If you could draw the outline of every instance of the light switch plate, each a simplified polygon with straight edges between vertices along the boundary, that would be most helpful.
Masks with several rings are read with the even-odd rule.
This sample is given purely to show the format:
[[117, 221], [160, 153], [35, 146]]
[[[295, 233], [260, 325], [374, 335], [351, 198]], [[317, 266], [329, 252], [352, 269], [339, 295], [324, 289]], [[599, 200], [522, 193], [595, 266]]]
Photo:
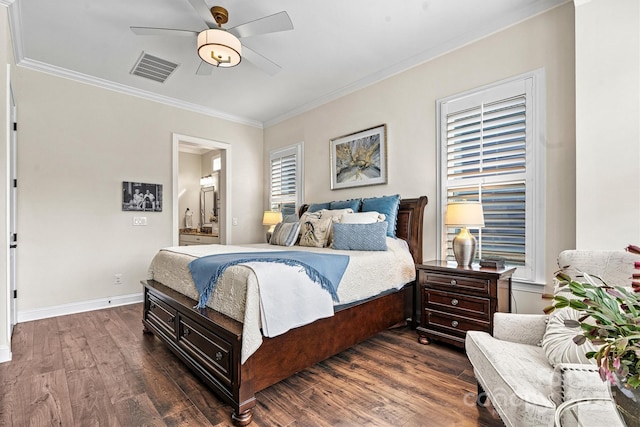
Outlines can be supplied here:
[[136, 226], [146, 226], [147, 224], [147, 217], [133, 217], [133, 225]]

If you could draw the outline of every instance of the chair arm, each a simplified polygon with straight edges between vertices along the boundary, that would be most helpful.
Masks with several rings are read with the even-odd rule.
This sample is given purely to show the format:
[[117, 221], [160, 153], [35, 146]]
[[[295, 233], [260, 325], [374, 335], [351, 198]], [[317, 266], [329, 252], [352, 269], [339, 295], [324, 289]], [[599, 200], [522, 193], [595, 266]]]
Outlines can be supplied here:
[[493, 336], [497, 339], [517, 343], [532, 345], [539, 345], [543, 337], [546, 328], [548, 316], [535, 314], [526, 314], [504, 313], [496, 312], [494, 316], [494, 325]]

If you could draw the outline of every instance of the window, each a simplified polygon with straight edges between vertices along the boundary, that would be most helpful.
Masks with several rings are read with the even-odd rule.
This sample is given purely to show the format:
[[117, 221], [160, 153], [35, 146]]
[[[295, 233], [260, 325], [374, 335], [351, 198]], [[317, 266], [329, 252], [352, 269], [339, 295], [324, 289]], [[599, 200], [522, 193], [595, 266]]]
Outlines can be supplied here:
[[302, 159], [303, 145], [300, 143], [281, 149], [275, 150], [270, 153], [270, 209], [281, 211], [284, 216], [297, 213], [297, 207], [301, 205], [303, 199], [302, 192]]
[[544, 85], [542, 70], [533, 73], [439, 101], [439, 173], [441, 214], [439, 220], [441, 255], [453, 261], [452, 241], [459, 229], [445, 227], [443, 219], [447, 203], [457, 201], [479, 201], [483, 205], [485, 224], [484, 228], [470, 230], [477, 240], [477, 257], [502, 257], [510, 265], [518, 267], [514, 278], [532, 282], [541, 281], [544, 275], [543, 238], [544, 219], [543, 198], [543, 110]]
[[214, 172], [217, 171], [221, 170], [221, 157], [222, 156], [218, 155], [212, 158], [212, 168]]

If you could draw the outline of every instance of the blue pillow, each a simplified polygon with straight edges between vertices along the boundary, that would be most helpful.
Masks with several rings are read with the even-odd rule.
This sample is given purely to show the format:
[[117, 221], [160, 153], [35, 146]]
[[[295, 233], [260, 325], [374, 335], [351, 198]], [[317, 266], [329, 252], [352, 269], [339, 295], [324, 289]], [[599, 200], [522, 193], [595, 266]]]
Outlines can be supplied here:
[[355, 224], [337, 223], [333, 224], [333, 249], [342, 250], [384, 251], [387, 250], [386, 240], [387, 222], [377, 222], [369, 224]]
[[361, 201], [361, 199], [349, 199], [351, 200], [339, 201], [334, 201], [330, 202], [330, 208], [331, 210], [351, 208], [354, 212], [358, 212], [360, 207]]
[[310, 213], [319, 211], [323, 209], [330, 209], [330, 203], [329, 202], [325, 203], [318, 203], [310, 204], [306, 212], [310, 212]]
[[387, 236], [396, 237], [397, 214], [398, 212], [400, 201], [400, 195], [378, 197], [376, 198], [366, 198], [362, 200], [362, 206], [361, 211], [364, 212], [375, 211], [384, 214], [386, 217], [385, 221], [388, 222], [388, 227], [386, 231]]

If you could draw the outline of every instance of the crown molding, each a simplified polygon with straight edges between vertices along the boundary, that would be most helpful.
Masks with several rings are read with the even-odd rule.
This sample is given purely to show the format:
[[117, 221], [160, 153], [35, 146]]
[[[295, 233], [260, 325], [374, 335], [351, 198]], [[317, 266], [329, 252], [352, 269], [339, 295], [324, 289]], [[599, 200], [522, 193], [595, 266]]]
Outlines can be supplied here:
[[526, 21], [574, 0], [564, 0], [560, 3], [555, 0], [542, 0], [528, 7], [490, 22], [481, 29], [454, 38], [433, 48], [378, 72], [300, 106], [288, 112], [265, 121], [264, 129], [319, 107], [330, 102], [394, 76], [410, 69], [418, 66], [451, 52]]
[[73, 80], [82, 83], [149, 100], [170, 106], [206, 115], [220, 119], [236, 123], [250, 126], [262, 129], [264, 125], [259, 121], [229, 114], [223, 112], [173, 98], [134, 88], [124, 85], [62, 68], [27, 58], [22, 58], [17, 61], [17, 65], [30, 69]]
[[166, 105], [236, 123], [263, 129], [263, 122], [230, 114], [173, 98], [138, 89], [92, 76], [48, 64], [25, 57], [21, 34], [21, 19], [19, 3], [14, 0], [0, 0], [0, 4], [6, 4], [9, 8], [9, 18], [12, 35], [14, 53], [16, 65], [29, 69], [46, 73], [101, 88], [157, 102]]

